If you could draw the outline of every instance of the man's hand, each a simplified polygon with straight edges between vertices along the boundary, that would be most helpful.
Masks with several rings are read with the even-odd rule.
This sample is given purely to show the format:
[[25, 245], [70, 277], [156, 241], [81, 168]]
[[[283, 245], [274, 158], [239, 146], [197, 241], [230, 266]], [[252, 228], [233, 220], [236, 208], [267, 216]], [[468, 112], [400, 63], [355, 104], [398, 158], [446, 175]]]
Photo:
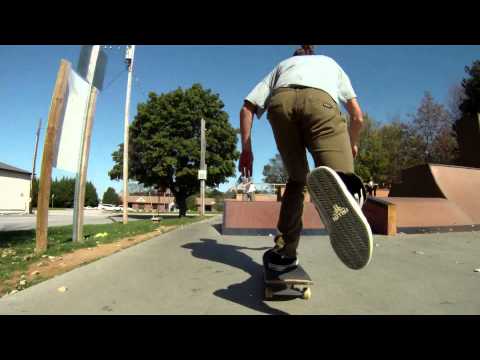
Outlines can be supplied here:
[[352, 145], [352, 153], [354, 160], [357, 156], [358, 152], [358, 146], [356, 145]]
[[239, 166], [239, 170], [242, 175], [248, 178], [252, 177], [253, 158], [253, 154], [251, 151], [245, 150], [241, 153], [240, 157]]
[[360, 136], [361, 131], [363, 127], [363, 115], [359, 104], [356, 98], [354, 98], [347, 101], [346, 107], [350, 116], [350, 125], [349, 132], [352, 149], [352, 154], [355, 159], [358, 153], [358, 143]]

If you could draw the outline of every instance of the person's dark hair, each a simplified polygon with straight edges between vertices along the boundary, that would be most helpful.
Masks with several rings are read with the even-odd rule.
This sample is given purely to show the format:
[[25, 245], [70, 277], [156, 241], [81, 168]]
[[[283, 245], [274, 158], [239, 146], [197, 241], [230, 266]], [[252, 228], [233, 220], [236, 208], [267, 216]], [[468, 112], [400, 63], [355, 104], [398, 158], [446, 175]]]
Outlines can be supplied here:
[[293, 56], [310, 55], [314, 55], [314, 46], [312, 45], [302, 45], [301, 47], [294, 52]]

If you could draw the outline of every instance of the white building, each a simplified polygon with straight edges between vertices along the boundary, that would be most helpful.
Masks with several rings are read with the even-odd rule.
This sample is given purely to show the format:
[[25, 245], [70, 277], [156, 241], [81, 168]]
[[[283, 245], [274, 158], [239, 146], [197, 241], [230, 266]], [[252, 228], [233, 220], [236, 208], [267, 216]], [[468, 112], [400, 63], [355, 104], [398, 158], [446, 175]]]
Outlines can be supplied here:
[[28, 212], [31, 173], [27, 171], [14, 167], [4, 163], [0, 162], [0, 213], [19, 212]]

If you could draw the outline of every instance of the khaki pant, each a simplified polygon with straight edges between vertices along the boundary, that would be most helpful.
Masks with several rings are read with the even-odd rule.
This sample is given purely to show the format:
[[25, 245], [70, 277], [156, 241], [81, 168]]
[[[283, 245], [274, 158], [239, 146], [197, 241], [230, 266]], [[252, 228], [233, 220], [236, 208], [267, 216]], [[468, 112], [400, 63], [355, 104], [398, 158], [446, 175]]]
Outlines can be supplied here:
[[349, 135], [346, 121], [341, 116], [340, 111], [336, 103], [329, 94], [321, 90], [310, 88], [281, 88], [274, 91], [269, 103], [267, 116], [272, 127], [277, 146], [288, 175], [288, 179], [282, 201], [278, 226], [285, 246], [282, 251], [288, 256], [296, 256], [302, 225], [304, 194], [308, 169], [306, 150], [312, 155], [316, 167], [325, 166], [344, 173], [353, 173], [353, 159]]

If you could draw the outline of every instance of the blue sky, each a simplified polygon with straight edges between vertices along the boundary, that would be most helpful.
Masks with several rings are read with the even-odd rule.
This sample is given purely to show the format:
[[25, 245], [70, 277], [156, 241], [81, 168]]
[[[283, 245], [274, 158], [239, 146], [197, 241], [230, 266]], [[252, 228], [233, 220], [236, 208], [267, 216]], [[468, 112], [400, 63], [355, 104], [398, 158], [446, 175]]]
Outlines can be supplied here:
[[[480, 57], [480, 46], [347, 46], [317, 45], [316, 52], [333, 57], [349, 75], [363, 110], [380, 122], [388, 121], [395, 117], [406, 119], [406, 114], [415, 112], [425, 90], [429, 90], [437, 102], [446, 102], [449, 88], [460, 82], [465, 75], [464, 67]], [[171, 91], [179, 87], [188, 87], [197, 82], [219, 94], [224, 103], [232, 125], [239, 128], [238, 114], [244, 98], [253, 87], [279, 62], [292, 54], [296, 46], [233, 46], [160, 46], [140, 45], [136, 47], [131, 113], [131, 120], [136, 115], [136, 104], [144, 101], [149, 90], [159, 93]], [[73, 66], [77, 64], [80, 46], [0, 46], [0, 120], [2, 125], [0, 133], [0, 161], [31, 171], [35, 132], [39, 117], [44, 120], [40, 139], [37, 169], [40, 165], [46, 124], [54, 83], [60, 60], [64, 58], [72, 62]], [[88, 179], [93, 182], [100, 197], [109, 185], [120, 191], [122, 187], [121, 182], [111, 181], [107, 174], [113, 165], [111, 154], [123, 140], [123, 128], [126, 84], [127, 78], [123, 61], [125, 46], [113, 46], [107, 50], [108, 60], [105, 87], [98, 97], [93, 131], [88, 173]], [[255, 160], [253, 172], [254, 182], [262, 182], [262, 168], [275, 154], [277, 149], [265, 114], [260, 120], [255, 120], [252, 135]], [[223, 192], [236, 181], [238, 175], [219, 187]], [[70, 176], [74, 174], [54, 169], [53, 177]]]

